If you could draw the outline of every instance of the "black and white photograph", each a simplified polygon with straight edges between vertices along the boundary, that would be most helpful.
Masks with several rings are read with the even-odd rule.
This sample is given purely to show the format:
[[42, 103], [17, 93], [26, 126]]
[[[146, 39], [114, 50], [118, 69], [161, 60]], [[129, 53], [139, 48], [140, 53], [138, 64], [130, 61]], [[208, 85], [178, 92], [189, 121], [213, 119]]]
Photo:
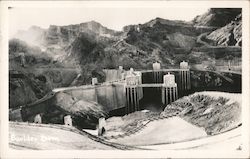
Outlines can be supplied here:
[[166, 151], [205, 151], [224, 152], [240, 154], [248, 150], [248, 146], [244, 144], [242, 130], [244, 124], [243, 120], [245, 107], [249, 107], [249, 97], [246, 97], [248, 85], [244, 85], [244, 79], [249, 80], [244, 61], [248, 62], [249, 52], [244, 52], [243, 25], [243, 17], [249, 19], [249, 15], [243, 15], [243, 5], [226, 7], [203, 5], [169, 5], [165, 2], [158, 1], [153, 5], [133, 5], [128, 0], [129, 6], [85, 5], [62, 7], [55, 5], [45, 6], [9, 6], [7, 10], [8, 20], [7, 54], [8, 80], [6, 84], [7, 92], [5, 97], [9, 105], [2, 105], [8, 109], [8, 123], [7, 146], [9, 151], [46, 150], [76, 150], [120, 150], [128, 152], [139, 151], [143, 152]]

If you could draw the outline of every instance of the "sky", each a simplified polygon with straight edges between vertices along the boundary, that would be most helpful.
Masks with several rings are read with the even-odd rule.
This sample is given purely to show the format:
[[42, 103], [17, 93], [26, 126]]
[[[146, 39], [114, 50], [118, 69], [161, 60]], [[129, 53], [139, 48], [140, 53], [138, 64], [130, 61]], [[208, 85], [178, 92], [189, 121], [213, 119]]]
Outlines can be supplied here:
[[94, 20], [111, 29], [120, 31], [125, 25], [144, 23], [149, 21], [157, 17], [172, 20], [181, 20], [188, 21], [192, 20], [196, 16], [205, 13], [209, 8], [204, 7], [202, 8], [166, 8], [163, 7], [159, 8], [97, 8], [35, 8], [15, 8], [9, 9], [9, 31], [10, 35], [15, 34], [19, 30], [26, 30], [33, 25], [39, 26], [43, 28], [47, 28], [51, 25], [57, 25], [61, 26], [64, 25], [77, 24]]

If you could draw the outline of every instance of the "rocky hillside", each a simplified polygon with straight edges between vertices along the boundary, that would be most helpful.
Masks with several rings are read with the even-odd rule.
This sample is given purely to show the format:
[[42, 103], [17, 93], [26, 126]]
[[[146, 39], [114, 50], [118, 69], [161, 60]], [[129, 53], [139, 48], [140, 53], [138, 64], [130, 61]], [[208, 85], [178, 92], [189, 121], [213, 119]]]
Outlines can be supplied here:
[[193, 23], [197, 26], [207, 26], [222, 27], [226, 25], [236, 18], [240, 13], [241, 15], [241, 8], [212, 8], [207, 11], [207, 12], [202, 15], [200, 15], [196, 16], [193, 20]]
[[242, 40], [242, 20], [241, 9], [239, 8], [222, 8], [218, 9], [209, 9], [205, 14], [198, 16], [194, 18], [193, 22], [195, 26], [209, 26], [216, 27], [217, 29], [211, 32], [207, 32], [203, 37], [203, 41], [209, 44], [209, 45], [218, 46], [241, 46]]
[[19, 71], [12, 71], [10, 72], [9, 81], [9, 107], [12, 108], [13, 108], [25, 105], [26, 104], [31, 103], [43, 97], [47, 92], [51, 91], [51, 89], [46, 83], [46, 79], [45, 79], [41, 76], [39, 76], [35, 77], [34, 75], [30, 74], [28, 74], [28, 75]]
[[216, 30], [207, 35], [207, 39], [211, 40], [213, 41], [215, 45], [226, 46], [241, 46], [242, 44], [242, 16], [240, 13], [236, 18], [229, 23], [223, 27]]
[[64, 87], [69, 86], [73, 82], [81, 84], [78, 80], [82, 79], [75, 80], [78, 74], [76, 67], [73, 69], [65, 68], [62, 63], [56, 61], [49, 57], [47, 53], [43, 52], [39, 47], [30, 46], [25, 42], [18, 39], [13, 39], [9, 41], [9, 88], [10, 108], [12, 108], [31, 103], [41, 98], [46, 94], [56, 87]]
[[26, 42], [23, 41], [18, 39], [11, 39], [9, 42], [9, 60], [10, 70], [19, 70], [23, 67], [34, 67], [43, 66], [48, 65], [46, 66], [53, 65], [53, 59], [50, 57], [37, 46], [32, 46]]
[[21, 31], [17, 33], [14, 37], [22, 40], [32, 45], [38, 46], [45, 52], [51, 56], [55, 59], [60, 60], [65, 59], [69, 52], [68, 48], [71, 44], [72, 43], [80, 37], [81, 37], [83, 32], [84, 33], [95, 34], [95, 37], [98, 37], [97, 40], [106, 40], [104, 39], [116, 40], [121, 34], [120, 32], [114, 31], [107, 28], [103, 26], [99, 23], [94, 21], [73, 25], [61, 26], [49, 25], [51, 26], [47, 29], [42, 29], [38, 27], [34, 26], [33, 26], [26, 31]]
[[[203, 33], [208, 33], [206, 39], [212, 41], [216, 47], [217, 45], [232, 46], [241, 46], [241, 9], [236, 8], [232, 9], [226, 8], [220, 8], [218, 9], [210, 9], [205, 14], [195, 17], [193, 21], [190, 22], [169, 20], [160, 18], [156, 18], [143, 24], [125, 26], [122, 32], [115, 31], [103, 26], [99, 23], [94, 21], [73, 25], [63, 26], [58, 26], [52, 25], [47, 29], [42, 29], [38, 27], [31, 27], [28, 31], [19, 32], [16, 37], [27, 42], [34, 41], [32, 44], [34, 43], [55, 60], [62, 62], [66, 65], [70, 65], [73, 67], [79, 66], [83, 68], [92, 64], [98, 64], [98, 67], [105, 68], [115, 68], [122, 64], [126, 68], [132, 67], [139, 68], [150, 68], [153, 61], [158, 61], [169, 64], [178, 64], [183, 58], [187, 60], [187, 56], [194, 48], [201, 47], [201, 44], [197, 43], [197, 37]], [[92, 72], [95, 70], [89, 70]]]
[[142, 65], [152, 61], [152, 62], [157, 60], [163, 63], [169, 63], [173, 60], [174, 64], [176, 59], [174, 57], [179, 54], [185, 54], [189, 52], [191, 48], [195, 46], [196, 42], [196, 37], [199, 33], [192, 25], [187, 23], [176, 21], [171, 21], [159, 18], [157, 18], [149, 22], [141, 25], [128, 26], [124, 29], [127, 30], [127, 36], [125, 40], [128, 44], [136, 46], [137, 49], [143, 51], [137, 51], [134, 56], [142, 59], [143, 64]]

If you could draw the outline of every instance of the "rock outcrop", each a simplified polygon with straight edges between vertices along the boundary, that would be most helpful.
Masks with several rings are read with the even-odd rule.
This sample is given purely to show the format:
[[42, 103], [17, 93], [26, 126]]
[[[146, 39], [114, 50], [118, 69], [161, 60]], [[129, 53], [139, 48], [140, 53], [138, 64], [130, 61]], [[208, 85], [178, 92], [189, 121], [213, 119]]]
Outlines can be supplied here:
[[35, 77], [31, 74], [25, 74], [19, 71], [12, 71], [10, 72], [9, 85], [9, 107], [12, 108], [18, 107], [27, 104], [31, 103], [43, 97], [47, 92], [51, 91], [51, 89], [46, 83], [43, 78]]
[[197, 26], [207, 26], [218, 27], [222, 27], [226, 25], [236, 18], [240, 13], [241, 15], [241, 8], [211, 8], [204, 14], [198, 16], [193, 19], [193, 23]]
[[229, 130], [238, 126], [241, 122], [241, 99], [241, 94], [233, 94], [221, 92], [199, 92], [179, 99], [176, 101], [166, 106], [165, 110], [161, 114], [161, 116], [168, 115], [176, 112], [180, 112], [180, 117], [189, 122], [200, 127], [203, 127], [207, 133], [207, 134], [212, 135], [221, 133]]
[[[90, 128], [95, 129], [97, 124], [98, 124], [98, 119], [102, 117], [107, 117], [107, 112], [105, 112], [102, 106], [96, 103], [88, 101], [82, 100], [75, 98], [68, 94], [60, 92], [61, 93], [58, 93], [51, 104], [55, 106], [61, 110], [61, 113], [71, 114], [73, 121], [73, 125], [77, 126], [81, 128]], [[47, 114], [47, 116], [51, 116], [56, 117], [53, 115], [51, 115]], [[57, 116], [58, 117], [60, 118], [60, 116]]]
[[230, 46], [241, 46], [242, 44], [242, 17], [240, 13], [237, 17], [228, 24], [223, 27], [216, 30], [210, 33], [207, 37], [207, 39], [209, 39], [215, 42], [217, 44], [215, 45]]

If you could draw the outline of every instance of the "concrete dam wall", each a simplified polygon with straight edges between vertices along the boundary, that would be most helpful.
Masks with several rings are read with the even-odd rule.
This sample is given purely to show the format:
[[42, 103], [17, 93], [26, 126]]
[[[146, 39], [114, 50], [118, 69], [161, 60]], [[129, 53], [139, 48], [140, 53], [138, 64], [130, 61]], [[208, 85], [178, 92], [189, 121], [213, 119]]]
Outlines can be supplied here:
[[126, 104], [125, 98], [125, 94], [124, 85], [122, 84], [107, 84], [103, 85], [90, 86], [87, 88], [78, 88], [62, 91], [64, 92], [71, 95], [73, 97], [83, 100], [95, 102], [103, 106], [104, 110], [108, 112], [109, 111], [123, 107], [125, 107], [125, 102]]

